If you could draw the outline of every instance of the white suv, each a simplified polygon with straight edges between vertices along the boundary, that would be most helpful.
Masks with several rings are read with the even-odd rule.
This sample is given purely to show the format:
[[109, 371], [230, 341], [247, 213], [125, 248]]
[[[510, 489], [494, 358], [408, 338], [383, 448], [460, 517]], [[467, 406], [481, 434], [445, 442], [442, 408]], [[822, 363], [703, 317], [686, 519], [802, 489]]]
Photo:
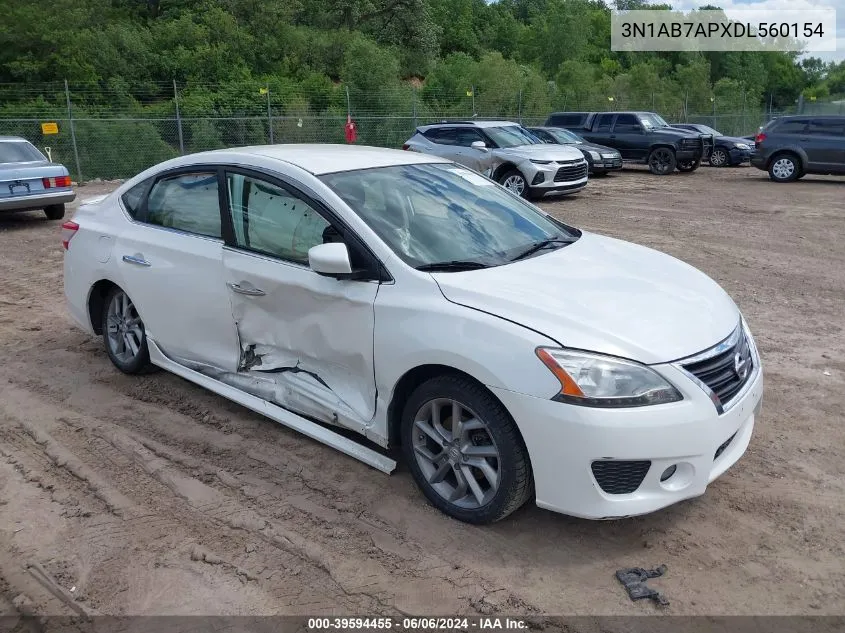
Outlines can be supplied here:
[[588, 163], [579, 150], [573, 147], [546, 144], [517, 123], [505, 121], [471, 121], [435, 124], [418, 127], [414, 135], [403, 145], [403, 149], [445, 157], [484, 174], [518, 195], [531, 199], [539, 198], [549, 192], [572, 193], [585, 188], [588, 178]]

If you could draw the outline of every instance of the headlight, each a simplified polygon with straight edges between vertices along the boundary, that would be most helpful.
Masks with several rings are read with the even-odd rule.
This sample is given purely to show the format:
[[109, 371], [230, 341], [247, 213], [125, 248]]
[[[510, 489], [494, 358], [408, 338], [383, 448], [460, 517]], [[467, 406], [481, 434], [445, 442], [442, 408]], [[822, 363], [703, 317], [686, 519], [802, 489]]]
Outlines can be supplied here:
[[737, 143], [735, 146], [737, 149], [746, 150], [750, 149], [750, 147], [748, 144], [742, 143]]
[[612, 159], [619, 158], [621, 155], [618, 153], [605, 153], [600, 155], [606, 159]]
[[603, 355], [565, 349], [540, 347], [536, 349], [536, 354], [561, 383], [561, 390], [553, 399], [572, 404], [594, 407], [633, 407], [668, 403], [683, 400], [681, 393], [654, 370], [638, 363]]
[[590, 150], [588, 152], [591, 157], [594, 161], [597, 161], [601, 159], [601, 155], [598, 152]]
[[554, 161], [549, 160], [545, 160], [529, 159], [531, 163], [542, 165], [545, 165], [550, 164]]

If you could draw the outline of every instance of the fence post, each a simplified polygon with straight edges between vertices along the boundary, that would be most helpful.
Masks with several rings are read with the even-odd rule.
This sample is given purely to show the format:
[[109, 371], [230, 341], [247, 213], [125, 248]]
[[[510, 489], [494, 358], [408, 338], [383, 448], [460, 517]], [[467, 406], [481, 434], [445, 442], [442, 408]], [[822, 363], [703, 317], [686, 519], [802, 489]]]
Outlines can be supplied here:
[[268, 120], [269, 140], [270, 144], [274, 144], [273, 121], [272, 117], [271, 104], [271, 92], [268, 84], [266, 91], [267, 99], [267, 112]]
[[76, 138], [70, 97], [69, 92], [68, 83], [65, 78], [64, 83], [67, 107], [73, 147], [77, 173], [77, 182], [82, 182], [82, 176]]
[[743, 85], [743, 96], [742, 115], [742, 119], [741, 130], [744, 131], [746, 130], [746, 89]]
[[522, 124], [522, 88], [520, 88], [518, 92], [518, 121], [521, 126]]
[[687, 123], [688, 121], [688, 91], [685, 91], [684, 104], [683, 109], [684, 107], [684, 122]]
[[174, 78], [173, 82], [174, 98], [176, 113], [177, 126], [179, 145], [180, 151], [180, 155], [184, 155], [184, 145], [182, 123], [179, 104], [177, 86]]
[[415, 130], [418, 126], [417, 111], [417, 87], [412, 85], [412, 106], [413, 126]]

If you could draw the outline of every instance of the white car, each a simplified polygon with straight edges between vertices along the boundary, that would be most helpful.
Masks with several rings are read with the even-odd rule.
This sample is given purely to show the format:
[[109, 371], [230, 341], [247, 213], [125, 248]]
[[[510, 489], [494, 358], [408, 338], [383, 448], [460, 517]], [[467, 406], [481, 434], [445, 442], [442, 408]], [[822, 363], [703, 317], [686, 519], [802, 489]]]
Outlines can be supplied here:
[[102, 199], [84, 204], [63, 227], [65, 293], [72, 317], [89, 333], [102, 335], [111, 362], [128, 374], [159, 366], [389, 473], [397, 465], [386, 452], [354, 441], [331, 427], [351, 429], [384, 448], [400, 445], [414, 478], [433, 505], [460, 521], [487, 523], [501, 519], [532, 498], [543, 508], [587, 518], [602, 519], [644, 514], [700, 494], [746, 451], [762, 399], [762, 368], [754, 342], [735, 303], [715, 282], [689, 265], [654, 250], [569, 227], [480, 174], [445, 159], [419, 153], [334, 145], [278, 145], [219, 150], [176, 158], [145, 171]]

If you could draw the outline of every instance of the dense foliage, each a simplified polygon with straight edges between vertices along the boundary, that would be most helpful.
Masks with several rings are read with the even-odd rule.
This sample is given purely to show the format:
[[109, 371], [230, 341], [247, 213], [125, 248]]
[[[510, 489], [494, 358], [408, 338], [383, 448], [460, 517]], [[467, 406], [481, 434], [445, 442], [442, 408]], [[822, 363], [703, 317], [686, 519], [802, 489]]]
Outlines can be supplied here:
[[[609, 7], [600, 0], [304, 0], [0, 0], [0, 118], [62, 116], [65, 107], [64, 80], [68, 80], [75, 113], [82, 117], [110, 116], [173, 117], [176, 81], [188, 149], [264, 140], [265, 128], [251, 121], [225, 128], [193, 117], [262, 115], [269, 102], [275, 116], [306, 117], [284, 129], [285, 138], [310, 139], [308, 117], [345, 116], [348, 90], [352, 109], [367, 140], [367, 115], [398, 115], [420, 119], [467, 115], [544, 117], [551, 109], [651, 108], [675, 118], [689, 114], [743, 113], [743, 128], [757, 125], [744, 114], [792, 107], [799, 95], [820, 101], [845, 92], [845, 63], [829, 64], [784, 53], [611, 53]], [[139, 122], [132, 134], [150, 134], [150, 161], [176, 146], [175, 127]], [[379, 120], [379, 142], [395, 144], [408, 132], [407, 121]], [[628, 8], [644, 6], [641, 0], [618, 0]], [[109, 132], [101, 126], [89, 132], [107, 137]], [[342, 121], [331, 133], [342, 139]]]

